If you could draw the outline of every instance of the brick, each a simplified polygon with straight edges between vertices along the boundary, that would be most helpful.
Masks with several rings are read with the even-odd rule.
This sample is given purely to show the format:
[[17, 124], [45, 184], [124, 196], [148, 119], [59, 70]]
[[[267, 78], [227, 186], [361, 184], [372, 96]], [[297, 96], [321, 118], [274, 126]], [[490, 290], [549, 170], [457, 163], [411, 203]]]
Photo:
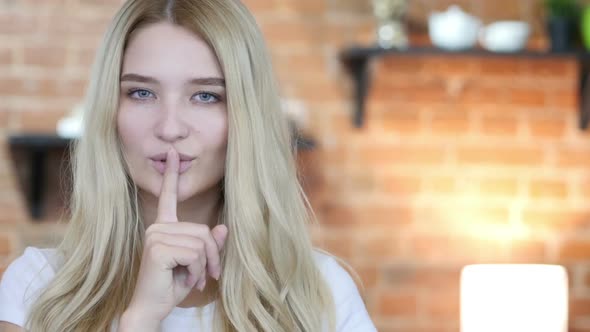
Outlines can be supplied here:
[[49, 18], [50, 22], [48, 31], [46, 33], [57, 35], [66, 34], [74, 38], [82, 38], [87, 35], [102, 36], [106, 31], [108, 25], [113, 17], [102, 15], [86, 15], [82, 18], [71, 15], [65, 15], [62, 13], [56, 13], [51, 17]]
[[468, 148], [459, 148], [457, 152], [457, 158], [460, 163], [475, 164], [495, 164], [507, 166], [537, 166], [542, 164], [544, 159], [543, 151], [539, 148], [534, 147], [512, 148], [503, 148], [472, 147]]
[[564, 147], [560, 148], [557, 152], [557, 165], [560, 167], [573, 167], [585, 169], [590, 165], [590, 149], [583, 146], [578, 147]]
[[418, 177], [410, 176], [406, 176], [386, 175], [380, 180], [380, 184], [379, 188], [381, 192], [390, 193], [396, 195], [402, 196], [416, 194], [421, 191], [421, 179]]
[[569, 319], [574, 320], [580, 318], [586, 318], [590, 317], [590, 299], [586, 298], [571, 298], [569, 302]]
[[66, 52], [65, 48], [56, 46], [28, 46], [24, 48], [24, 65], [31, 65], [43, 67], [61, 67], [65, 66]]
[[243, 0], [244, 5], [251, 11], [254, 13], [261, 12], [265, 12], [273, 10], [277, 7], [279, 0]]
[[498, 114], [493, 115], [485, 115], [482, 117], [480, 126], [481, 128], [481, 133], [489, 135], [510, 136], [514, 136], [517, 134], [519, 126], [519, 120], [514, 116], [509, 116]]
[[313, 24], [301, 21], [289, 19], [290, 20], [284, 19], [283, 20], [263, 21], [259, 23], [265, 38], [270, 44], [283, 45], [297, 43], [307, 44], [309, 41], [314, 40], [314, 36], [321, 27], [317, 24]]
[[[363, 224], [370, 226], [386, 226], [393, 231], [393, 230], [410, 225], [415, 221], [415, 211], [410, 207], [403, 205], [400, 206], [391, 204], [392, 205], [383, 205], [371, 204], [373, 205], [364, 206], [361, 212], [363, 219]], [[408, 184], [408, 186], [412, 186], [412, 184]]]
[[589, 272], [585, 272], [585, 274], [583, 280], [583, 284], [585, 288], [590, 288], [590, 274]]
[[63, 80], [49, 79], [25, 80], [12, 78], [6, 78], [4, 79], [0, 79], [0, 95], [24, 96], [37, 97], [71, 97], [73, 96], [80, 97], [84, 95], [86, 85], [86, 81], [78, 80], [67, 81]]
[[553, 119], [530, 119], [526, 122], [530, 133], [534, 138], [560, 138], [564, 136], [566, 132], [567, 128], [567, 123], [565, 118], [555, 118]]
[[429, 6], [431, 10], [438, 11], [444, 11], [448, 9], [451, 5], [455, 5], [455, 4], [459, 6], [464, 10], [468, 12], [472, 12], [474, 11], [476, 7], [474, 2], [469, 0], [436, 0], [438, 1], [433, 1], [430, 6]]
[[[276, 63], [278, 68], [284, 70], [289, 75], [290, 79], [294, 77], [296, 78], [300, 77], [308, 79], [305, 81], [314, 81], [314, 79], [310, 79], [310, 73], [318, 74], [327, 78], [328, 72], [327, 73], [328, 67], [327, 59], [320, 53], [305, 53], [303, 54], [289, 54], [277, 57]], [[327, 83], [331, 83], [324, 78], [323, 80]]]
[[474, 57], [452, 56], [442, 56], [438, 57], [425, 57], [421, 71], [429, 75], [445, 77], [462, 76], [472, 76], [477, 75], [480, 65], [479, 59]]
[[530, 107], [543, 107], [547, 106], [548, 102], [548, 92], [544, 90], [540, 89], [513, 88], [509, 90], [508, 98], [508, 102], [512, 104], [517, 106]]
[[87, 48], [80, 48], [75, 51], [74, 64], [78, 66], [83, 67], [90, 68], [93, 63], [95, 59], [97, 50], [94, 48], [89, 49]]
[[455, 102], [461, 104], [469, 104], [476, 105], [477, 109], [481, 105], [495, 105], [497, 111], [501, 110], [507, 101], [508, 95], [509, 92], [502, 86], [484, 85], [480, 83], [468, 82], [457, 96], [454, 97]]
[[280, 5], [279, 8], [289, 13], [303, 15], [320, 15], [327, 11], [327, 6], [326, 1], [310, 0], [283, 0]]
[[590, 241], [584, 240], [577, 240], [571, 239], [559, 246], [558, 256], [559, 262], [584, 262], [590, 260]]
[[323, 149], [318, 152], [318, 160], [327, 164], [336, 164], [336, 165], [345, 163], [349, 158], [351, 153], [347, 147], [340, 146], [333, 148], [327, 149]]
[[409, 318], [417, 316], [417, 298], [416, 294], [387, 291], [378, 292], [377, 299], [377, 312], [382, 315], [385, 315], [391, 318], [398, 317]]
[[334, 82], [329, 82], [324, 79], [313, 81], [298, 82], [294, 87], [294, 92], [296, 95], [305, 96], [305, 101], [309, 103], [337, 101], [348, 100], [349, 96], [345, 90]]
[[566, 78], [576, 79], [578, 74], [578, 67], [576, 61], [573, 59], [536, 59], [533, 61], [526, 61], [525, 66], [528, 75], [542, 77], [549, 77], [558, 80], [563, 80]]
[[343, 0], [339, 1], [329, 1], [330, 7], [330, 11], [342, 12], [353, 13], [357, 15], [369, 14], [372, 13], [372, 7], [370, 3], [371, 2], [352, 0]]
[[336, 236], [323, 234], [325, 235], [321, 236], [320, 247], [333, 254], [341, 258], [346, 259], [350, 259], [356, 251], [356, 247], [353, 242], [354, 240], [351, 235], [342, 235]]
[[[0, 213], [0, 225], [9, 225], [9, 226], [22, 224], [23, 222], [28, 221], [27, 215], [27, 211], [25, 209], [24, 202], [17, 201], [13, 200], [8, 201], [0, 200], [0, 211], [4, 211], [4, 213]], [[4, 191], [9, 193], [13, 191], [14, 189], [2, 187]], [[14, 193], [14, 197], [18, 195], [18, 193]], [[10, 213], [6, 213], [7, 210]]]
[[424, 71], [425, 63], [424, 58], [418, 57], [401, 56], [397, 57], [384, 57], [379, 59], [374, 62], [374, 72], [377, 73], [374, 78], [375, 86], [379, 85], [384, 81], [391, 79], [391, 75], [385, 75], [380, 73], [395, 73], [395, 77], [415, 77], [416, 73]]
[[443, 286], [429, 291], [426, 295], [424, 300], [419, 304], [421, 304], [420, 308], [424, 314], [430, 321], [442, 321], [453, 320], [460, 316], [460, 293], [458, 289], [449, 289]]
[[316, 207], [316, 213], [321, 223], [327, 225], [353, 225], [358, 222], [358, 217], [355, 209], [347, 205], [339, 203], [332, 202], [328, 202], [324, 204]]
[[[477, 239], [464, 236], [430, 235], [416, 235], [409, 243], [411, 256], [418, 260], [442, 262], [462, 262], [466, 263], [473, 262], [508, 261], [509, 257], [509, 249], [504, 242], [487, 239]], [[476, 222], [481, 223], [481, 219], [474, 217], [463, 218], [459, 217], [453, 220], [455, 221], [464, 220], [471, 223]]]
[[[329, 127], [331, 133], [340, 137], [347, 137], [353, 135], [360, 130], [354, 126], [353, 121], [352, 114], [336, 113], [330, 114]], [[375, 112], [368, 112], [370, 113], [365, 113], [364, 124], [365, 127], [374, 126], [374, 122], [373, 122], [368, 119], [371, 114]]]
[[13, 62], [14, 62], [14, 60], [12, 52], [10, 49], [2, 48], [0, 48], [0, 64], [9, 64]]
[[358, 239], [358, 253], [364, 257], [364, 261], [371, 262], [383, 262], [400, 256], [402, 252], [400, 239], [396, 239], [394, 232], [388, 233], [385, 232], [380, 234], [366, 234]]
[[414, 264], [395, 264], [387, 266], [383, 268], [383, 285], [400, 289], [421, 290], [432, 290], [440, 288], [451, 289], [458, 289], [461, 270], [461, 266], [445, 265], [440, 264], [435, 265]]
[[549, 101], [551, 102], [551, 106], [556, 107], [567, 109], [569, 109], [573, 112], [578, 110], [577, 109], [580, 104], [580, 100], [577, 91], [573, 90], [565, 91], [558, 91], [560, 90], [551, 92], [548, 96]]
[[462, 221], [466, 223], [490, 224], [501, 225], [506, 224], [509, 219], [509, 212], [507, 207], [497, 207], [475, 206], [470, 206], [466, 207], [462, 206], [458, 207], [459, 211], [452, 213], [454, 219], [456, 219], [452, 221]]
[[418, 113], [412, 112], [405, 112], [399, 109], [391, 109], [384, 113], [381, 117], [380, 125], [383, 130], [389, 133], [415, 133], [421, 130], [422, 126], [422, 123]]
[[0, 130], [7, 129], [9, 128], [10, 123], [13, 113], [13, 111], [9, 109], [6, 109], [0, 108]]
[[490, 77], [503, 78], [507, 78], [511, 79], [520, 75], [525, 71], [525, 61], [510, 57], [508, 58], [485, 58], [480, 61], [480, 74], [483, 79], [489, 79]]
[[510, 252], [511, 260], [510, 258], [511, 263], [542, 263], [548, 261], [548, 252], [547, 245], [544, 241], [536, 240], [515, 240], [511, 245], [511, 254]]
[[12, 233], [0, 233], [0, 256], [9, 256], [13, 254], [13, 250], [15, 249], [15, 243], [16, 239], [15, 238], [16, 234]]
[[22, 35], [31, 34], [39, 30], [39, 19], [32, 15], [27, 15], [17, 14], [6, 11], [7, 12], [0, 12], [0, 35], [16, 35], [14, 34]]
[[18, 114], [19, 120], [19, 129], [24, 132], [32, 132], [55, 133], [56, 129], [57, 123], [60, 119], [67, 115], [67, 110], [53, 110], [49, 109], [45, 111], [22, 111]]
[[366, 289], [370, 289], [375, 288], [378, 282], [380, 272], [377, 267], [377, 264], [368, 264], [358, 265], [358, 264], [353, 267], [355, 272], [361, 280], [362, 286]]
[[443, 194], [449, 194], [455, 192], [456, 188], [456, 179], [452, 176], [428, 176], [423, 181], [424, 191], [427, 192]]
[[22, 92], [22, 81], [18, 79], [12, 78], [0, 78], [0, 95], [6, 96], [17, 95], [21, 94]]
[[531, 227], [538, 228], [552, 229], [562, 231], [579, 227], [583, 227], [590, 224], [590, 211], [580, 210], [576, 210], [568, 208], [556, 209], [549, 209], [542, 206], [531, 206], [523, 209], [522, 214], [522, 221]]
[[521, 20], [523, 15], [523, 3], [527, 3], [524, 1], [518, 2], [502, 0], [495, 3], [491, 3], [487, 1], [478, 1], [477, 4], [478, 13], [482, 13], [488, 18], [492, 18], [495, 20]]
[[479, 189], [480, 193], [486, 196], [507, 196], [516, 197], [518, 190], [518, 183], [516, 178], [489, 178], [487, 179], [483, 179], [479, 181]]
[[562, 199], [566, 199], [568, 194], [568, 187], [567, 183], [563, 180], [533, 180], [529, 185], [529, 192], [532, 198], [545, 198]]
[[442, 148], [425, 146], [409, 146], [405, 144], [403, 145], [377, 146], [370, 146], [361, 150], [358, 156], [361, 161], [373, 164], [380, 164], [384, 163], [393, 164], [438, 164], [443, 162], [446, 156], [446, 152]]
[[470, 128], [471, 124], [470, 120], [467, 114], [463, 114], [447, 113], [442, 112], [433, 114], [432, 119], [430, 125], [430, 132], [434, 134], [451, 134], [456, 135], [468, 132]]

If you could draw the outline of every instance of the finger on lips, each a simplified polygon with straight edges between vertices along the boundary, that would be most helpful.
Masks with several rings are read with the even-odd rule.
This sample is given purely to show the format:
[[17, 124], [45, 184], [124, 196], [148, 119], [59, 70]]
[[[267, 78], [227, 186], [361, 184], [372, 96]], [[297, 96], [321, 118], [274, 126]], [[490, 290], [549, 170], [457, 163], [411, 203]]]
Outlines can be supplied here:
[[177, 222], [177, 196], [178, 184], [179, 162], [179, 156], [175, 149], [171, 148], [167, 153], [166, 166], [166, 170], [164, 174], [159, 197], [157, 222]]

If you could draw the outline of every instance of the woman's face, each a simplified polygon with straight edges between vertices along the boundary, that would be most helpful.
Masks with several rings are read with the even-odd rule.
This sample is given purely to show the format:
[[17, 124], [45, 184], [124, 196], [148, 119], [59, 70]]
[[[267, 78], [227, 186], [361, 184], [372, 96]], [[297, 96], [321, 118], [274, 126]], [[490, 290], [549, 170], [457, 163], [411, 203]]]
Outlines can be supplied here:
[[124, 55], [120, 84], [120, 98], [118, 114], [118, 130], [133, 180], [141, 190], [159, 196], [165, 165], [164, 159], [167, 151], [172, 147], [176, 149], [181, 158], [177, 200], [182, 201], [216, 187], [224, 174], [227, 139], [226, 97], [224, 79], [215, 54], [203, 40], [188, 30], [168, 23], [158, 23], [141, 28], [131, 38]]

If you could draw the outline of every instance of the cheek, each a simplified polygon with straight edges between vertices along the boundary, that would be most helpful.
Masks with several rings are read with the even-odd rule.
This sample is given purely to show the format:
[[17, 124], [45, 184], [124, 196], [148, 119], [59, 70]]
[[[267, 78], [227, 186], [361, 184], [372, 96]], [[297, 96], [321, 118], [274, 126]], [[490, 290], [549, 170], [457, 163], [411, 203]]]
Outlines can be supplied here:
[[196, 117], [192, 119], [193, 123], [197, 124], [194, 129], [198, 132], [204, 146], [206, 146], [209, 151], [213, 152], [213, 151], [217, 152], [221, 149], [225, 150], [227, 144], [228, 134], [228, 125], [225, 111], [216, 110], [215, 113], [200, 117]]
[[120, 111], [117, 118], [117, 127], [118, 133], [122, 142], [124, 150], [128, 153], [133, 151], [133, 147], [137, 147], [142, 140], [144, 130], [142, 128], [144, 128], [141, 117], [133, 116], [132, 112], [124, 112]]

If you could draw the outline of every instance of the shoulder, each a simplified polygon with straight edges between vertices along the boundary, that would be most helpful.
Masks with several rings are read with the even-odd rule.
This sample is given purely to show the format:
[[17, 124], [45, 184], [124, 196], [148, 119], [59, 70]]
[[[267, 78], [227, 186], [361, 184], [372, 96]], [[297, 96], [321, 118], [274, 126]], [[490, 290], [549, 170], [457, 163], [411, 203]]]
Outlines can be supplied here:
[[0, 321], [6, 321], [21, 326], [23, 326], [28, 309], [42, 290], [54, 277], [60, 262], [56, 249], [42, 249], [34, 247], [27, 247], [22, 255], [15, 259], [7, 268], [2, 276], [0, 283]]
[[376, 331], [367, 311], [363, 300], [355, 282], [347, 270], [341, 266], [337, 259], [321, 251], [316, 250], [314, 253], [314, 259], [325, 281], [329, 285], [334, 302], [336, 311], [336, 331], [340, 332], [357, 331], [368, 331], [366, 332]]
[[358, 292], [356, 284], [347, 270], [340, 264], [336, 258], [322, 251], [316, 250], [314, 252], [314, 259], [323, 277], [328, 281], [333, 291], [338, 290], [340, 295], [342, 291], [354, 291]]

